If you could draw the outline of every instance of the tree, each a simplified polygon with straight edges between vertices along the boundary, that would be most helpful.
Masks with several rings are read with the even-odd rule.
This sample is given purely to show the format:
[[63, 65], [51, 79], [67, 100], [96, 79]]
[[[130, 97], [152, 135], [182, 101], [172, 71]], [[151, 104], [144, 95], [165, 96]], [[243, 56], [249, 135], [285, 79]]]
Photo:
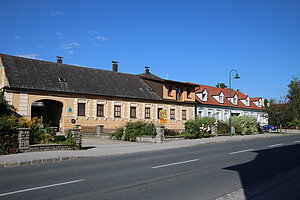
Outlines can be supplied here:
[[216, 87], [225, 89], [226, 88], [228, 87], [224, 84], [226, 83], [218, 83], [216, 86]]
[[269, 120], [269, 124], [274, 125], [280, 127], [287, 126], [289, 121], [292, 119], [290, 115], [288, 102], [286, 97], [281, 97], [281, 98], [276, 100], [274, 99], [270, 99], [269, 104], [268, 114]]
[[15, 109], [5, 100], [4, 96], [4, 92], [0, 92], [0, 116], [7, 115], [9, 115], [15, 113]]
[[294, 121], [295, 120], [300, 120], [300, 80], [296, 78], [293, 78], [288, 86], [289, 88], [287, 97], [289, 102], [289, 104], [288, 102], [290, 114]]

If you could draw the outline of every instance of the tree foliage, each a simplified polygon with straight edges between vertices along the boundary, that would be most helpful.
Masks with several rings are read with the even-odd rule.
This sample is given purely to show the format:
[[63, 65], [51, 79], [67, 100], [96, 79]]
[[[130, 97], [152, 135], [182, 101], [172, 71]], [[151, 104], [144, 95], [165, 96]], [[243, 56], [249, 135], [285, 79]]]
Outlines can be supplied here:
[[257, 121], [255, 117], [249, 116], [233, 116], [232, 119], [233, 126], [235, 127], [237, 133], [240, 134], [245, 135], [249, 135], [258, 134], [259, 132], [258, 133]]
[[224, 84], [226, 83], [218, 83], [216, 86], [216, 87], [225, 89], [226, 88], [228, 87]]
[[278, 126], [279, 127], [299, 127], [300, 115], [300, 80], [296, 78], [293, 78], [288, 86], [288, 93], [286, 96], [282, 97], [279, 99], [270, 99], [269, 104], [268, 117], [269, 115], [269, 124]]
[[290, 114], [293, 120], [298, 119], [300, 119], [300, 80], [296, 78], [294, 78], [290, 83], [288, 86], [289, 90], [288, 91], [287, 97], [289, 102], [288, 103]]

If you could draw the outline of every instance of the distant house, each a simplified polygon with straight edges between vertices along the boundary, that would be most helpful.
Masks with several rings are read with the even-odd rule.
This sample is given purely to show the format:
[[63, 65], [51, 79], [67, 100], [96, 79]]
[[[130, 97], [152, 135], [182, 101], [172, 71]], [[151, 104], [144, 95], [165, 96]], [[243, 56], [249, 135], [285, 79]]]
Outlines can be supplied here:
[[123, 125], [127, 122], [133, 122], [138, 120], [142, 120], [147, 122], [160, 123], [159, 114], [160, 110], [165, 110], [167, 115], [167, 123], [165, 124], [167, 128], [177, 130], [184, 130], [184, 121], [195, 118], [195, 84], [186, 83], [162, 79], [152, 74], [147, 67], [144, 74], [135, 75], [118, 72], [118, 64], [114, 62], [112, 71], [103, 70], [64, 64], [62, 62], [61, 58], [58, 58], [57, 63], [13, 56], [4, 54], [0, 54], [0, 87], [4, 92], [5, 98], [15, 107], [17, 112], [28, 119], [35, 117], [42, 117], [45, 123], [58, 128], [59, 131], [63, 132], [75, 126], [81, 126], [83, 131], [94, 133], [101, 131], [110, 132]]
[[230, 103], [231, 101], [232, 112], [232, 116], [251, 116], [255, 117], [260, 125], [264, 125], [268, 124], [268, 116], [266, 112], [266, 108], [264, 106], [264, 101], [262, 97], [255, 98], [251, 98], [243, 93], [239, 91], [232, 90], [230, 95], [230, 89], [224, 88], [226, 89], [209, 86], [197, 84], [199, 85], [196, 88], [196, 103], [197, 101], [196, 110], [196, 115], [203, 117], [209, 116], [210, 117], [214, 117], [222, 121], [228, 121], [230, 114]]

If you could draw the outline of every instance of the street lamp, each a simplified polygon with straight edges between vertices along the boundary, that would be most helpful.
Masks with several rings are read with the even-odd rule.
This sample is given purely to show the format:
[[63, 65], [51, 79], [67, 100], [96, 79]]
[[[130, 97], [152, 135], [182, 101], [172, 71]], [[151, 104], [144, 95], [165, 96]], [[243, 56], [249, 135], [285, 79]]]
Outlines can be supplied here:
[[229, 84], [230, 96], [229, 94], [230, 100], [230, 114], [229, 118], [231, 119], [229, 119], [230, 125], [230, 136], [232, 136], [232, 115], [231, 117], [232, 113], [231, 115], [232, 107], [232, 99], [231, 95], [232, 97], [231, 92], [232, 91], [231, 84], [231, 73], [234, 72], [237, 74], [235, 75], [234, 79], [238, 79], [240, 78], [238, 74], [237, 70], [233, 69], [229, 72]]

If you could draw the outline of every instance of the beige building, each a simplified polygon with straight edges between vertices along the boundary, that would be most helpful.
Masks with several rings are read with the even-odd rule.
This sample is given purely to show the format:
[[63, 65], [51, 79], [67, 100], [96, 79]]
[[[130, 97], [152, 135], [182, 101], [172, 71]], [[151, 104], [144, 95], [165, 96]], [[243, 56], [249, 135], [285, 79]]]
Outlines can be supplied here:
[[98, 131], [111, 132], [128, 122], [141, 120], [157, 124], [161, 122], [159, 114], [161, 110], [165, 110], [167, 115], [166, 126], [168, 129], [183, 130], [185, 121], [191, 119], [195, 119], [195, 85], [193, 84], [162, 79], [150, 73], [147, 67], [145, 73], [137, 75], [122, 73], [118, 72], [118, 64], [113, 62], [113, 70], [109, 71], [63, 64], [60, 58], [57, 63], [0, 54], [0, 87], [7, 101], [14, 106], [17, 112], [28, 119], [35, 117], [39, 117], [43, 118], [44, 123], [56, 127], [62, 132], [75, 126], [81, 126], [83, 132], [94, 133]]

